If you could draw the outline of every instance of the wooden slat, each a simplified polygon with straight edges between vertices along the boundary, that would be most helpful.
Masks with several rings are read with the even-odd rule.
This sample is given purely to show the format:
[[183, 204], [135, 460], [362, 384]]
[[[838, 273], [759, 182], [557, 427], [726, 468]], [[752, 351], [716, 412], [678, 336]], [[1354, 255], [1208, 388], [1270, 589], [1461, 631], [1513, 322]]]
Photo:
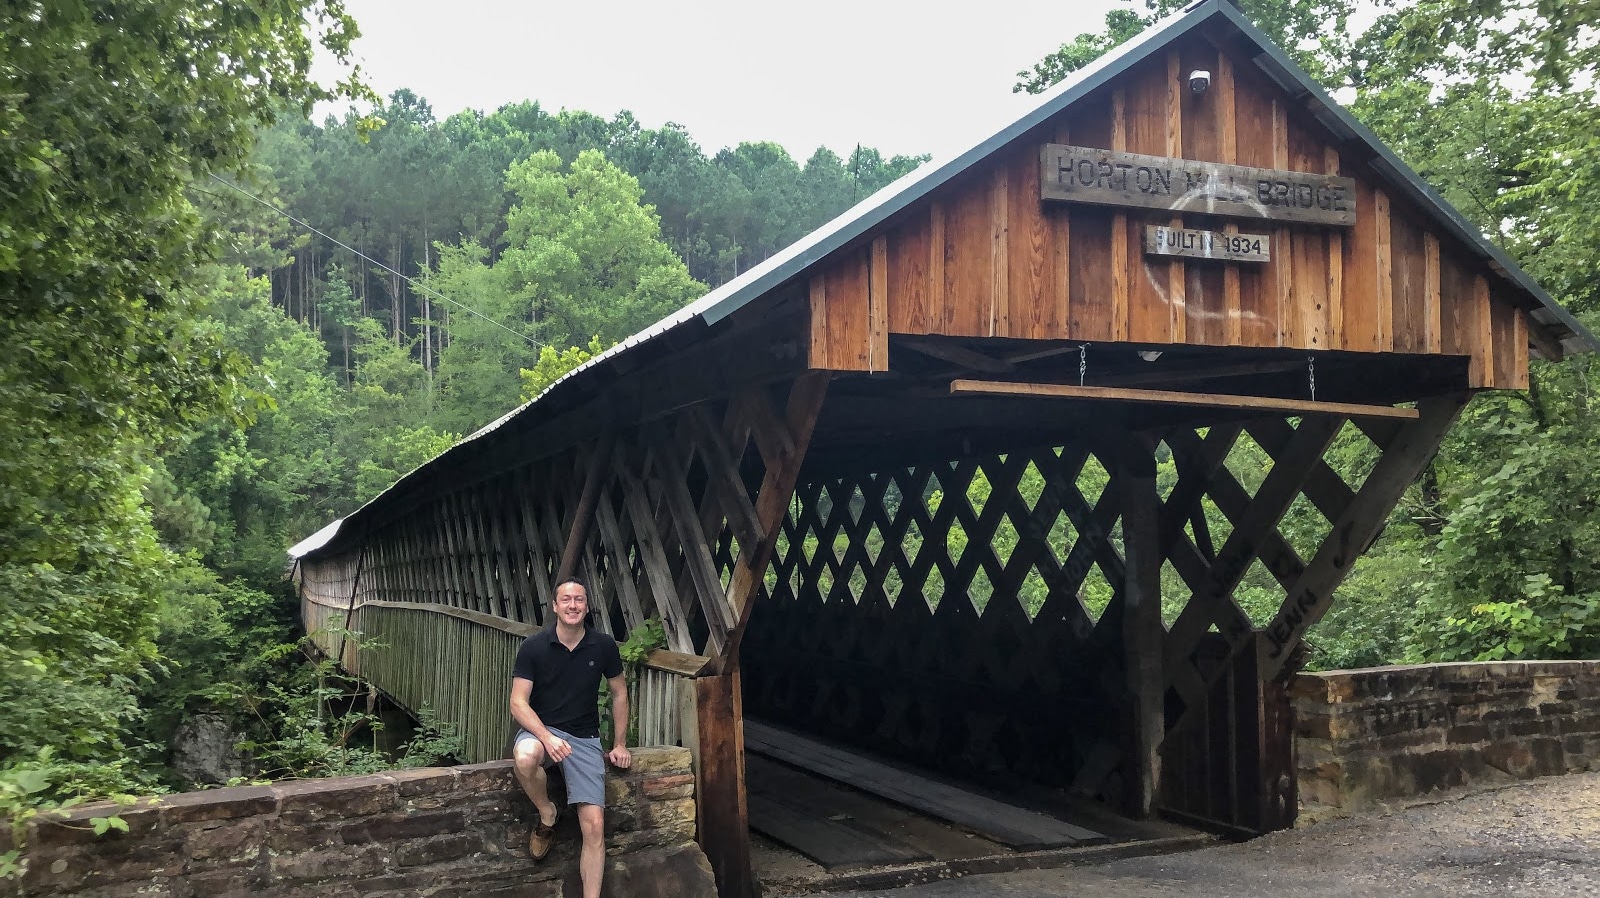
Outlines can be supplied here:
[[887, 237], [880, 234], [872, 241], [868, 287], [868, 371], [887, 371], [889, 366], [888, 347], [889, 287], [889, 271]]
[[693, 583], [698, 602], [709, 624], [725, 631], [731, 628], [736, 616], [727, 605], [713, 553], [700, 522], [700, 517], [687, 486], [685, 464], [679, 448], [669, 439], [660, 439], [654, 447], [660, 468], [657, 484], [685, 557], [685, 565]]
[[1039, 201], [1040, 173], [1034, 147], [1048, 141], [1050, 134], [1037, 132], [1037, 140], [1020, 142], [1004, 162], [1009, 172], [1007, 180], [1007, 241], [1004, 249], [1012, 335], [1025, 339], [1041, 340], [1056, 339], [1063, 335], [1063, 319], [1059, 314], [1055, 269], [1052, 263], [1055, 225], [1067, 221], [1066, 216], [1057, 214], [1047, 215], [1045, 205]]
[[1392, 269], [1392, 236], [1390, 199], [1383, 190], [1375, 190], [1373, 195], [1372, 216], [1376, 230], [1376, 274], [1377, 351], [1390, 351], [1394, 350], [1394, 303]]
[[947, 209], [944, 201], [930, 200], [929, 207], [927, 286], [925, 292], [925, 303], [927, 330], [918, 332], [933, 333], [944, 333], [945, 310], [949, 301], [946, 283], [947, 251]]
[[610, 560], [613, 586], [617, 591], [625, 622], [630, 631], [641, 625], [649, 616], [641, 600], [628, 557], [628, 544], [614, 510], [613, 500], [608, 487], [603, 487], [596, 506], [595, 518], [601, 539]]
[[1021, 851], [1107, 842], [1105, 835], [1034, 812], [1008, 805], [983, 795], [907, 773], [854, 752], [821, 743], [800, 734], [755, 721], [744, 722], [745, 748], [959, 825]]
[[615, 440], [614, 436], [607, 434], [599, 439], [588, 455], [584, 480], [570, 526], [556, 575], [557, 582], [574, 574], [578, 565], [578, 553], [587, 545], [595, 507], [603, 478], [607, 471], [610, 457]]
[[1436, 354], [1443, 352], [1442, 341], [1440, 247], [1437, 236], [1428, 231], [1424, 236], [1424, 256], [1423, 316], [1424, 320], [1423, 351]]
[[[1139, 245], [1137, 241], [1129, 241], [1128, 214], [1118, 212], [1113, 215], [1110, 254], [1111, 281], [1110, 286], [1110, 341], [1128, 340], [1130, 308], [1129, 271], [1130, 247]], [[1121, 87], [1112, 90], [1111, 149], [1121, 152], [1127, 148], [1127, 130], [1126, 93]]]
[[1005, 164], [995, 164], [993, 171], [990, 193], [990, 275], [989, 308], [987, 336], [1011, 337], [1011, 297], [1009, 261], [1009, 173]]
[[[695, 655], [693, 640], [689, 632], [687, 611], [677, 593], [670, 566], [655, 526], [655, 517], [650, 508], [644, 486], [633, 473], [620, 455], [613, 460], [613, 469], [621, 488], [627, 514], [638, 550], [639, 561], [649, 582], [651, 594], [661, 616], [670, 650]], [[714, 640], [721, 636], [713, 631]]]
[[810, 277], [808, 284], [809, 310], [809, 335], [808, 366], [814, 369], [828, 369], [832, 363], [829, 356], [830, 346], [826, 281], [823, 272], [817, 272]]
[[[1220, 162], [1227, 164], [1239, 164], [1238, 145], [1237, 99], [1231, 58], [1225, 53], [1219, 53], [1211, 92], [1217, 107]], [[1223, 272], [1223, 302], [1224, 328], [1223, 337], [1225, 345], [1243, 345], [1241, 274], [1239, 265], [1227, 265]], [[1237, 223], [1229, 222], [1224, 227], [1225, 233], [1238, 234], [1240, 229]]]
[[[1122, 275], [1126, 286], [1113, 285], [1113, 291], [1126, 291], [1126, 311], [1113, 313], [1126, 316], [1126, 339], [1147, 343], [1174, 343], [1173, 319], [1182, 317], [1182, 298], [1174, 295], [1174, 284], [1181, 293], [1181, 280], [1172, 279], [1172, 263], [1165, 258], [1150, 256], [1141, 251], [1147, 214], [1119, 215], [1112, 251], [1114, 273]], [[1114, 148], [1154, 156], [1177, 156], [1171, 145], [1173, 141], [1167, 74], [1178, 66], [1177, 51], [1170, 51], [1166, 61], [1152, 60], [1133, 69], [1126, 91], [1118, 91], [1122, 135], [1113, 137]], [[1168, 222], [1181, 222], [1181, 217], [1174, 216]]]
[[1435, 454], [1445, 434], [1457, 418], [1469, 397], [1459, 395], [1431, 398], [1420, 402], [1421, 418], [1407, 425], [1401, 435], [1386, 449], [1341, 518], [1333, 523], [1332, 529], [1271, 622], [1264, 629], [1259, 645], [1260, 678], [1267, 681], [1277, 680], [1307, 630], [1319, 620], [1332, 603], [1334, 591], [1375, 536], [1402, 495]]
[[1493, 337], [1491, 295], [1487, 280], [1481, 275], [1473, 275], [1471, 282], [1471, 295], [1467, 298], [1469, 310], [1471, 363], [1469, 373], [1469, 386], [1476, 388], [1494, 386], [1493, 353]]
[[912, 219], [888, 233], [888, 330], [895, 333], [925, 334], [932, 331], [928, 302], [930, 219], [925, 209], [923, 215]]
[[951, 382], [951, 394], [990, 394], [1141, 402], [1257, 410], [1296, 414], [1335, 415], [1345, 417], [1367, 416], [1412, 419], [1418, 416], [1416, 409], [1346, 403], [1304, 401], [1263, 397], [1191, 393], [1063, 384], [1001, 382], [997, 381], [958, 380]]

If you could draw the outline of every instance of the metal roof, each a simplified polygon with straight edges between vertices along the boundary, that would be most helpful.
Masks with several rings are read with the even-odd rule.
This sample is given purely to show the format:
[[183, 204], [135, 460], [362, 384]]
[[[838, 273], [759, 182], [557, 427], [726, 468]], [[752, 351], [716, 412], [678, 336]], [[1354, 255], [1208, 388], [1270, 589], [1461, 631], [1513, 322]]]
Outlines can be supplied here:
[[[637, 333], [564, 375], [538, 396], [472, 434], [408, 474], [345, 520], [357, 519], [390, 494], [401, 492], [428, 474], [438, 461], [493, 433], [552, 394], [581, 388], [602, 365], [684, 327], [712, 325], [796, 278], [829, 255], [855, 241], [1008, 144], [1114, 80], [1174, 40], [1207, 23], [1222, 19], [1257, 50], [1253, 61], [1270, 80], [1303, 102], [1312, 116], [1342, 142], [1343, 152], [1366, 151], [1366, 162], [1394, 188], [1478, 254], [1513, 287], [1527, 295], [1534, 319], [1555, 332], [1566, 351], [1600, 351], [1600, 341], [1392, 152], [1375, 135], [1333, 100], [1314, 80], [1243, 15], [1231, 0], [1199, 0], [1178, 14], [1155, 25], [1039, 95], [1032, 109], [966, 150], [925, 164], [876, 192], [831, 221], [689, 305]], [[338, 529], [332, 525], [295, 547], [308, 555], [335, 537]], [[323, 543], [304, 548], [326, 532]]]

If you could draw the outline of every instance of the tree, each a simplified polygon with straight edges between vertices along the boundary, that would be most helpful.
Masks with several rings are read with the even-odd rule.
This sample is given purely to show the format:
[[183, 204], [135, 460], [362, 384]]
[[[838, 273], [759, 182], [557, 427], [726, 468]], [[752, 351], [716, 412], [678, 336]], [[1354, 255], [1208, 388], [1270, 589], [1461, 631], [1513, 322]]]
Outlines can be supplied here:
[[312, 47], [318, 40], [343, 60], [356, 30], [339, 0], [264, 0], [245, 9], [221, 0], [158, 0], [146, 4], [20, 2], [0, 7], [0, 340], [10, 349], [0, 359], [0, 522], [0, 775], [45, 758], [82, 763], [51, 773], [56, 794], [101, 787], [114, 767], [95, 768], [120, 753], [119, 734], [132, 711], [131, 688], [149, 658], [158, 585], [166, 560], [142, 497], [153, 447], [212, 415], [233, 409], [245, 363], [194, 317], [202, 293], [189, 288], [199, 264], [214, 252], [215, 242], [184, 193], [194, 178], [241, 168], [253, 145], [252, 129], [285, 108], [307, 111], [317, 100], [362, 94], [355, 80], [324, 90], [309, 77]]

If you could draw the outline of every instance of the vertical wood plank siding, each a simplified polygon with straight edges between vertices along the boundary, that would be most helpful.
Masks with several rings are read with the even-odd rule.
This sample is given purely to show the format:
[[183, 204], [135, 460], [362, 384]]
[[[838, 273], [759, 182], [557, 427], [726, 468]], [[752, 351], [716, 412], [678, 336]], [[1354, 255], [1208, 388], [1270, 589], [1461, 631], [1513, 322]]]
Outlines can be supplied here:
[[[821, 264], [811, 276], [811, 366], [836, 371], [882, 371], [889, 334], [995, 337], [1374, 352], [1439, 353], [1472, 356], [1473, 385], [1513, 389], [1526, 378], [1527, 339], [1517, 342], [1516, 329], [1529, 327], [1504, 295], [1450, 289], [1455, 282], [1440, 273], [1441, 260], [1453, 258], [1472, 276], [1488, 272], [1452, 238], [1424, 225], [1422, 212], [1398, 205], [1364, 168], [1344, 159], [1314, 122], [1252, 66], [1231, 58], [1202, 37], [1190, 36], [962, 173], [880, 229]], [[1358, 216], [1353, 228], [1229, 220], [1205, 214], [1128, 210], [1040, 201], [1039, 148], [1049, 141], [1245, 166], [1338, 174], [1356, 179]], [[1143, 229], [1152, 224], [1267, 234], [1273, 239], [1270, 262], [1231, 264], [1145, 255]], [[1197, 68], [1212, 72], [1212, 88], [1199, 95], [1187, 89], [1187, 73]]]

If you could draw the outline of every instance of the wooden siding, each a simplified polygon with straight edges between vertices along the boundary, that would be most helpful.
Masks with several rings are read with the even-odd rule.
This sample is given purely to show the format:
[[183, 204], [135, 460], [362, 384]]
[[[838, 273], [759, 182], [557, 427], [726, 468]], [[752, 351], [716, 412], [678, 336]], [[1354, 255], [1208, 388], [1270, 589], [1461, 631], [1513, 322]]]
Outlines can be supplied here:
[[[1471, 357], [1471, 387], [1521, 388], [1526, 385], [1530, 321], [1487, 280], [1488, 271], [1453, 238], [1429, 226], [1423, 213], [1396, 203], [1369, 172], [1328, 144], [1318, 126], [1255, 70], [1196, 35], [1130, 69], [1123, 78], [983, 160], [876, 233], [817, 267], [811, 279], [811, 367], [844, 371], [885, 371], [889, 334], [932, 335], [1462, 355]], [[1352, 228], [1231, 220], [1209, 215], [1041, 202], [1039, 147], [1051, 142], [1230, 164], [1341, 175], [1357, 180], [1357, 224]], [[1269, 234], [1273, 255], [1268, 263], [1228, 263], [1145, 255], [1142, 230], [1152, 224]], [[1212, 88], [1199, 96], [1188, 90], [1185, 75], [1192, 68], [1212, 71]]]

